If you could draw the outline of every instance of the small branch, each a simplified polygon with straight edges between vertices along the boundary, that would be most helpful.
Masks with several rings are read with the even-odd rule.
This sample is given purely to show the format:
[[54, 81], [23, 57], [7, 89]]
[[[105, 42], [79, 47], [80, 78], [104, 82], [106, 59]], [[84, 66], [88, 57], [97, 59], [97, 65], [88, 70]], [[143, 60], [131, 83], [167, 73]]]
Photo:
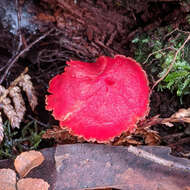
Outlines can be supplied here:
[[18, 53], [21, 48], [23, 43], [22, 42], [22, 38], [21, 27], [21, 23], [20, 25], [21, 21], [21, 9], [19, 4], [19, 0], [15, 0], [16, 2], [17, 11], [17, 15], [18, 29], [17, 31], [19, 36], [19, 45], [18, 46], [17, 51]]
[[164, 159], [157, 156], [148, 152], [138, 148], [131, 145], [128, 147], [128, 151], [134, 154], [139, 157], [141, 157], [145, 159], [149, 160], [160, 165], [165, 166], [171, 168], [173, 168], [186, 171], [190, 172], [190, 167], [177, 163], [175, 163], [175, 162]]
[[182, 49], [183, 49], [185, 45], [190, 39], [190, 33], [187, 38], [182, 45], [176, 52], [174, 58], [167, 71], [162, 77], [155, 82], [152, 88], [152, 91], [155, 87], [156, 86], [168, 75], [168, 74], [171, 70], [176, 60], [177, 56]]
[[20, 57], [32, 47], [37, 43], [43, 39], [53, 31], [53, 29], [50, 30], [43, 35], [38, 38], [33, 42], [30, 44], [25, 48], [21, 51], [19, 52], [12, 58], [8, 61], [8, 66], [0, 80], [0, 84], [2, 84], [2, 83], [6, 77], [8, 73], [11, 68], [16, 62], [19, 58]]
[[157, 53], [162, 52], [168, 49], [176, 50], [175, 49], [171, 47], [167, 47], [162, 49], [161, 49], [149, 54], [147, 58], [142, 64], [145, 64], [151, 56]]
[[49, 125], [39, 121], [30, 115], [28, 115], [29, 118], [33, 120], [38, 124], [47, 128], [48, 126], [49, 128]]

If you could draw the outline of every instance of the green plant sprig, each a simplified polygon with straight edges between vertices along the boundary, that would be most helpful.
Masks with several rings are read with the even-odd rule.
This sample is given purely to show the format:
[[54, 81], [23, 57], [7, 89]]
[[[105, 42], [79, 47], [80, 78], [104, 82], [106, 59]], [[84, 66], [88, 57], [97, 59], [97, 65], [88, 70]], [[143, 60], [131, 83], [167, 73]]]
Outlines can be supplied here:
[[190, 58], [189, 60], [190, 43], [188, 43], [190, 39], [190, 32], [184, 31], [177, 29], [172, 30], [169, 28], [165, 28], [163, 29], [159, 29], [149, 34], [143, 34], [135, 38], [132, 42], [136, 46], [135, 57], [138, 61], [143, 63], [148, 66], [151, 62], [151, 69], [152, 75], [157, 76], [158, 80], [153, 85], [152, 89], [157, 86], [157, 90], [169, 89], [171, 92], [175, 92], [180, 98], [182, 104], [182, 96], [190, 94]]

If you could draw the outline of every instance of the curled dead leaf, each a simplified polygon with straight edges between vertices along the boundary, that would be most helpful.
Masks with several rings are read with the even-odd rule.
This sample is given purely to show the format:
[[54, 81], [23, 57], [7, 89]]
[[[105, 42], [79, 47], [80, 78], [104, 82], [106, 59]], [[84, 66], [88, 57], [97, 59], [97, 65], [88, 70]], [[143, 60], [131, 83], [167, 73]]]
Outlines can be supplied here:
[[10, 169], [0, 169], [0, 190], [16, 190], [16, 174], [14, 170]]
[[18, 181], [17, 185], [17, 189], [20, 190], [48, 190], [49, 186], [49, 184], [42, 179], [32, 178], [24, 178], [26, 179], [22, 179]]
[[33, 111], [34, 111], [35, 108], [38, 102], [37, 101], [37, 96], [36, 98], [34, 87], [31, 81], [31, 77], [27, 74], [25, 74], [22, 79], [21, 81], [20, 79], [19, 86], [23, 88], [23, 89], [26, 93], [29, 103]]
[[152, 130], [148, 128], [140, 129], [140, 128], [136, 130], [134, 134], [137, 135], [139, 135], [143, 137], [145, 142], [145, 144], [150, 145], [159, 145], [161, 140], [160, 141], [160, 137], [159, 134], [155, 131]]
[[24, 116], [26, 110], [24, 101], [22, 97], [21, 90], [18, 86], [14, 86], [14, 87], [10, 89], [9, 94], [12, 99], [12, 100], [14, 104], [15, 111], [16, 113], [17, 119], [19, 123], [19, 125], [22, 120]]
[[[37, 95], [36, 97], [35, 92], [31, 79], [31, 77], [25, 72], [29, 71], [27, 67], [10, 85], [7, 89], [4, 86], [0, 85], [0, 111], [2, 110], [10, 122], [12, 128], [19, 128], [22, 120], [24, 116], [26, 109], [24, 100], [22, 96], [21, 90], [25, 91], [28, 98], [29, 103], [33, 111], [34, 111], [35, 108], [37, 104]], [[3, 129], [2, 124], [3, 126], [3, 121], [1, 115], [0, 116], [0, 144], [2, 140], [4, 135], [3, 134]]]
[[17, 156], [14, 162], [14, 165], [17, 172], [19, 173], [20, 177], [24, 177], [25, 176], [34, 168], [38, 166], [44, 161], [44, 157], [41, 152], [35, 151], [34, 150], [30, 151], [21, 153], [19, 156]]
[[[18, 118], [17, 115], [17, 114], [14, 108], [11, 104], [11, 99], [9, 97], [5, 97], [1, 100], [2, 108], [5, 114], [9, 120], [11, 124], [12, 127], [16, 127], [18, 128], [20, 123]], [[0, 98], [1, 97], [5, 94], [3, 93], [7, 93], [7, 89], [6, 89], [2, 86], [0, 84], [0, 96], [1, 94]]]

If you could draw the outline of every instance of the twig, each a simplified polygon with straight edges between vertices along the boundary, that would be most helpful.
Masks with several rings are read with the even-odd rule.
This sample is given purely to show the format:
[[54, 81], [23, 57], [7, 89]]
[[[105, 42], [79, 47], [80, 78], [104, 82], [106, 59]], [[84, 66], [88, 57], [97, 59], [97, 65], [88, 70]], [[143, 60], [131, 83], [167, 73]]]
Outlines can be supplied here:
[[2, 84], [2, 83], [6, 77], [8, 73], [11, 68], [19, 58], [21, 56], [26, 52], [37, 43], [43, 39], [53, 31], [53, 29], [50, 30], [43, 35], [38, 38], [33, 42], [30, 44], [25, 48], [21, 51], [19, 52], [12, 58], [8, 61], [8, 66], [0, 80], [0, 84]]
[[19, 4], [19, 0], [15, 0], [16, 2], [17, 11], [17, 15], [18, 29], [17, 31], [19, 36], [19, 44], [17, 50], [16, 54], [17, 53], [19, 52], [21, 48], [23, 43], [22, 44], [22, 40], [21, 25], [21, 9]]
[[166, 73], [159, 79], [155, 82], [152, 88], [152, 91], [156, 85], [157, 87], [157, 83], [158, 85], [168, 74], [171, 70], [176, 60], [177, 56], [182, 49], [183, 49], [185, 45], [190, 39], [190, 33], [187, 38], [182, 45], [176, 52], [173, 60], [172, 61], [172, 62], [169, 67]]
[[144, 158], [160, 165], [165, 166], [170, 168], [181, 169], [179, 170], [189, 171], [190, 173], [190, 167], [188, 166], [183, 165], [179, 163], [175, 163], [175, 162], [164, 159], [159, 157], [144, 150], [138, 148], [131, 145], [128, 147], [128, 151], [136, 155], [137, 156]]
[[162, 52], [168, 49], [172, 49], [175, 50], [175, 49], [171, 47], [167, 47], [156, 51], [149, 54], [147, 58], [142, 64], [145, 64], [151, 56], [157, 53]]
[[114, 189], [115, 190], [119, 190], [126, 189], [125, 186], [126, 188], [126, 184], [122, 184], [124, 185], [121, 184], [119, 185], [115, 185], [101, 186], [96, 187], [98, 186], [96, 186], [88, 188], [77, 189], [80, 190], [110, 190]]
[[30, 115], [28, 115], [29, 118], [33, 120], [37, 123], [41, 125], [42, 126], [47, 127], [45, 128], [49, 127], [49, 125], [39, 121]]
[[173, 33], [177, 31], [185, 34], [189, 34], [189, 32], [188, 31], [184, 31], [178, 28], [176, 28], [164, 36], [164, 40], [165, 39], [169, 36], [173, 34]]

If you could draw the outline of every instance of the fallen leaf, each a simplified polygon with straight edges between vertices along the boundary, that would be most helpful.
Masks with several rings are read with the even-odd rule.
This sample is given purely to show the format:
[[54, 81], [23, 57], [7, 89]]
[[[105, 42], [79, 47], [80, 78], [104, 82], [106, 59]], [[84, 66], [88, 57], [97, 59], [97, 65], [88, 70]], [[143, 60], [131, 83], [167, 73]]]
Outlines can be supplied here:
[[49, 184], [42, 179], [32, 178], [24, 178], [26, 179], [22, 179], [18, 181], [17, 185], [17, 189], [20, 190], [48, 190], [49, 186]]
[[[27, 74], [25, 73], [29, 70], [26, 68], [10, 85], [7, 89], [4, 86], [0, 85], [0, 111], [2, 110], [10, 122], [12, 128], [19, 128], [22, 120], [24, 116], [26, 109], [24, 100], [22, 96], [21, 90], [25, 91], [28, 98], [28, 101], [33, 111], [34, 111], [35, 108], [37, 104], [37, 99], [33, 85], [31, 81], [31, 77]], [[0, 143], [2, 142], [3, 136], [3, 130], [2, 123], [3, 125], [3, 120], [0, 113]]]
[[23, 118], [25, 113], [26, 109], [24, 101], [22, 97], [21, 90], [18, 86], [14, 86], [14, 87], [10, 89], [9, 94], [12, 99], [12, 101], [13, 101], [16, 114], [18, 122], [17, 126], [19, 129], [19, 125]]
[[10, 169], [0, 169], [0, 190], [16, 190], [16, 174], [14, 170]]
[[25, 74], [22, 79], [21, 81], [20, 79], [19, 85], [25, 92], [27, 96], [29, 103], [33, 111], [34, 111], [35, 107], [37, 106], [38, 102], [34, 87], [32, 82], [31, 81], [31, 77], [27, 74]]
[[139, 128], [135, 131], [134, 135], [139, 135], [143, 137], [146, 144], [149, 145], [159, 145], [160, 143], [160, 137], [157, 132], [152, 130], [148, 128], [143, 128], [145, 129], [141, 128]]
[[14, 162], [14, 165], [16, 170], [19, 174], [22, 177], [26, 176], [32, 169], [40, 165], [44, 160], [44, 158], [41, 152], [35, 151], [34, 150], [30, 151], [21, 153], [19, 156], [17, 156]]

